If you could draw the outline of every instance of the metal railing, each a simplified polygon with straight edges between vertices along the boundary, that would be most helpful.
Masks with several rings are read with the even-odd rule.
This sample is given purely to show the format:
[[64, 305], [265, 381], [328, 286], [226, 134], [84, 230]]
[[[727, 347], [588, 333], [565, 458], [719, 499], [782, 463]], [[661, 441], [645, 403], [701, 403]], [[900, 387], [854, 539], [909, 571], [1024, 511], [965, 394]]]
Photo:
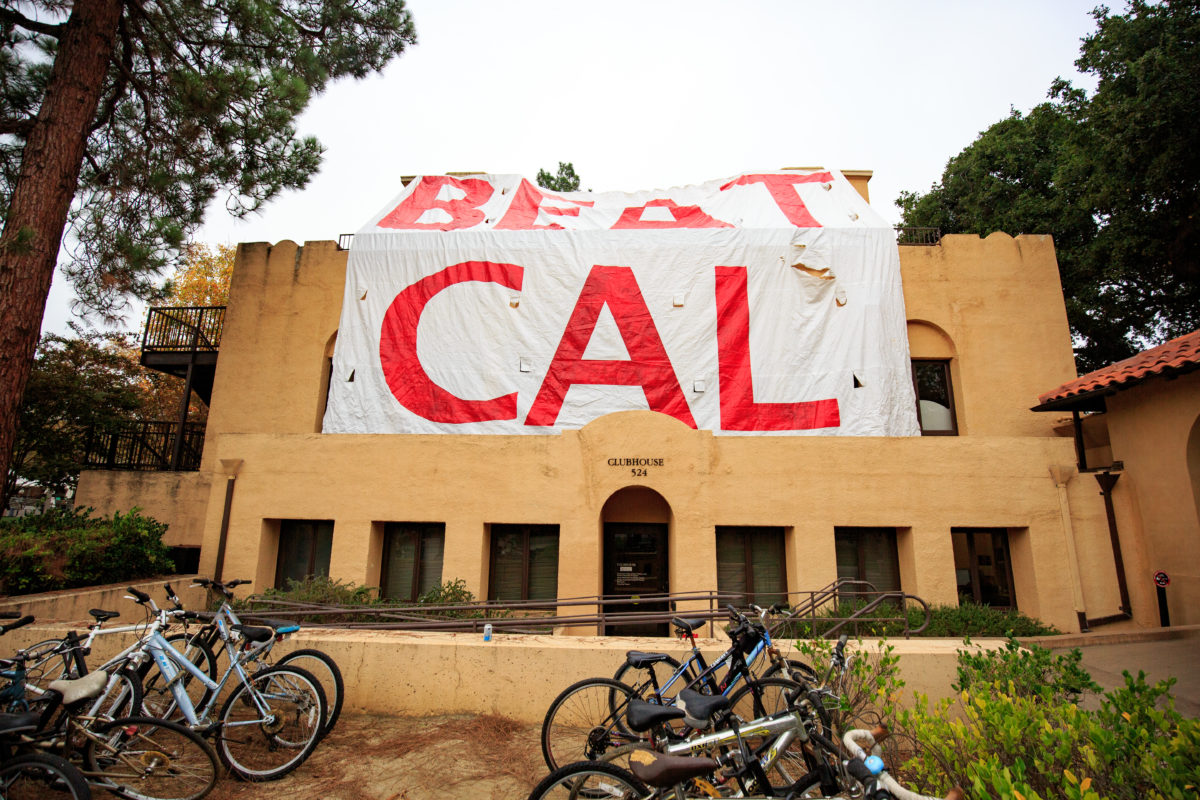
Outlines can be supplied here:
[[[630, 597], [589, 596], [543, 601], [484, 601], [461, 604], [405, 604], [368, 606], [303, 603], [258, 595], [247, 598], [256, 608], [243, 616], [265, 615], [286, 619], [301, 619], [330, 627], [406, 630], [480, 632], [485, 624], [509, 633], [548, 634], [565, 627], [598, 627], [651, 623], [668, 624], [673, 617], [708, 620], [708, 636], [714, 635], [716, 623], [727, 619], [726, 603], [745, 608], [744, 594], [709, 592], [639, 595], [638, 604], [668, 606], [666, 611], [606, 612], [605, 608], [614, 605], [629, 606]], [[791, 611], [772, 621], [772, 637], [793, 638], [788, 632], [805, 631], [804, 638], [833, 638], [849, 625], [858, 633], [886, 623], [900, 623], [904, 637], [923, 631], [930, 621], [929, 605], [921, 598], [901, 592], [877, 592], [870, 583], [842, 579], [820, 590], [787, 593], [801, 598]], [[924, 621], [918, 627], [911, 627], [905, 610], [911, 600], [923, 608]], [[863, 603], [846, 616], [836, 616], [839, 601], [852, 598]], [[895, 608], [895, 615], [875, 616], [880, 610]], [[583, 613], [562, 613], [573, 608], [584, 608]]]
[[[173, 452], [178, 424], [171, 422], [130, 422], [115, 428], [89, 431], [84, 467], [96, 469], [151, 471], [171, 471]], [[205, 432], [205, 423], [187, 423], [184, 428], [183, 444], [178, 471], [199, 470]]]
[[934, 227], [895, 226], [898, 245], [933, 246], [939, 245], [942, 236], [940, 228]]
[[194, 350], [217, 351], [221, 342], [225, 312], [225, 306], [209, 306], [205, 307], [156, 307], [150, 309], [142, 346], [143, 352], [189, 352]]

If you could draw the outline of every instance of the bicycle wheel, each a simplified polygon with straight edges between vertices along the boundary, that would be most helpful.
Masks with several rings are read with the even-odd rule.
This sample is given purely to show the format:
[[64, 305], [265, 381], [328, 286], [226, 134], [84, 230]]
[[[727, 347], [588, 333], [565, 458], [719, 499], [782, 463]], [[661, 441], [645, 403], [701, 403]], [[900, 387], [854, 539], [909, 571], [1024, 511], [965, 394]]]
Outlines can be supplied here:
[[[320, 682], [305, 670], [290, 666], [276, 666], [261, 671], [251, 677], [249, 683], [240, 684], [224, 702], [219, 717], [221, 728], [217, 749], [223, 763], [239, 778], [253, 782], [279, 779], [292, 771], [309, 757], [320, 740], [326, 704]], [[266, 716], [258, 710], [260, 701], [270, 710]]]
[[[143, 707], [146, 714], [158, 718], [180, 721], [184, 718], [171, 689], [160, 670], [152, 666], [145, 674], [143, 682]], [[184, 654], [189, 661], [212, 679], [216, 681], [217, 673], [216, 659], [210, 648], [196, 637], [188, 638], [187, 634], [174, 634], [167, 637], [168, 643]], [[209, 699], [213, 691], [181, 668], [179, 678], [195, 709], [200, 710]]]
[[527, 800], [565, 800], [611, 798], [622, 800], [636, 800], [647, 797], [650, 793], [646, 786], [626, 770], [609, 763], [593, 761], [581, 761], [554, 770], [535, 787]]
[[65, 643], [63, 639], [48, 639], [34, 644], [24, 650], [26, 657], [27, 682], [41, 686], [54, 680], [74, 677], [73, 662], [69, 651], [64, 651]]
[[123, 667], [116, 673], [117, 681], [101, 706], [98, 712], [100, 716], [111, 718], [140, 715], [143, 703], [143, 692], [142, 685], [135, 671], [127, 667]]
[[[789, 668], [792, 672], [794, 677], [811, 686], [815, 685], [819, 682], [819, 677], [814, 669], [809, 665], [804, 662], [793, 659], [786, 659]], [[775, 677], [786, 678], [782, 671], [781, 665], [773, 664], [760, 677], [765, 678]]]
[[277, 662], [278, 666], [291, 665], [306, 670], [319, 680], [324, 691], [327, 705], [327, 711], [322, 728], [322, 737], [328, 735], [339, 719], [344, 699], [344, 685], [342, 675], [335, 661], [324, 652], [314, 649], [302, 649], [284, 655]]
[[93, 783], [130, 800], [197, 800], [207, 795], [216, 784], [220, 773], [218, 761], [213, 749], [197, 734], [177, 723], [146, 717], [135, 716], [99, 723], [87, 732], [88, 741], [82, 753], [87, 774]]
[[31, 753], [15, 757], [0, 765], [0, 797], [12, 800], [90, 800], [91, 793], [83, 774], [74, 766], [61, 757], [43, 753]]
[[[749, 682], [735, 691], [731, 696], [731, 710], [745, 722], [762, 717], [788, 711], [787, 694], [796, 690], [799, 684], [780, 678], [765, 678]], [[784, 753], [779, 754], [773, 766], [768, 772], [768, 778], [775, 789], [793, 785], [813, 772], [816, 765], [813, 754], [799, 739], [793, 739]], [[759, 736], [747, 735], [743, 737], [750, 749], [759, 750], [769, 743]]]
[[636, 696], [633, 689], [622, 683], [608, 678], [594, 678], [577, 682], [566, 689], [551, 703], [543, 722], [541, 736], [543, 756], [548, 767], [552, 770], [575, 761], [598, 759], [610, 748], [641, 740], [640, 736], [621, 730], [617, 719], [623, 720], [629, 701]]

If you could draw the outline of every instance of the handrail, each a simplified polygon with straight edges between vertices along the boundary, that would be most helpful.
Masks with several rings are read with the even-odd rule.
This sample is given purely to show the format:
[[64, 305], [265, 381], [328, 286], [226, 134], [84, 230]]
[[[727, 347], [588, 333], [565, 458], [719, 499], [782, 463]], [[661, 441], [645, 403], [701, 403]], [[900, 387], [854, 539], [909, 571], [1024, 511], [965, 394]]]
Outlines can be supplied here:
[[939, 246], [942, 236], [940, 228], [934, 227], [904, 226], [896, 226], [897, 244], [903, 246], [909, 245], [922, 246]]
[[[90, 429], [87, 438], [83, 467], [95, 469], [152, 471], [171, 471], [172, 447], [178, 428], [178, 423], [163, 421], [140, 421], [126, 423], [102, 429]], [[186, 424], [183, 430], [184, 446], [179, 471], [194, 471], [199, 469], [206, 427], [204, 422]]]
[[154, 307], [149, 310], [142, 346], [143, 351], [162, 352], [217, 351], [219, 347], [223, 331], [225, 306], [207, 306], [203, 307]]

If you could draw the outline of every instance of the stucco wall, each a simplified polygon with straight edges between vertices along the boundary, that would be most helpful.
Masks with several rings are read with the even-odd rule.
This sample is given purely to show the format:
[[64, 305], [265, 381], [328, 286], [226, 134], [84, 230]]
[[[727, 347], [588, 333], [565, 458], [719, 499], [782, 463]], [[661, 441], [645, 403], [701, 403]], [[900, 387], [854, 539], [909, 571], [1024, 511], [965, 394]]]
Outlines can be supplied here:
[[1130, 594], [1144, 604], [1157, 610], [1157, 595], [1152, 581], [1155, 571], [1164, 571], [1171, 577], [1166, 596], [1172, 625], [1200, 623], [1200, 506], [1200, 373], [1194, 372], [1174, 379], [1152, 378], [1143, 383], [1106, 398], [1108, 427], [1114, 458], [1124, 463], [1124, 470], [1113, 492], [1116, 498], [1125, 500], [1119, 507], [1135, 506], [1137, 512], [1118, 519], [1124, 557], [1129, 563]]
[[198, 472], [86, 471], [81, 474], [75, 498], [75, 507], [93, 507], [98, 514], [110, 515], [116, 512], [126, 513], [137, 506], [143, 514], [169, 525], [163, 541], [169, 546], [199, 546], [202, 540], [206, 509], [212, 482], [211, 474]]

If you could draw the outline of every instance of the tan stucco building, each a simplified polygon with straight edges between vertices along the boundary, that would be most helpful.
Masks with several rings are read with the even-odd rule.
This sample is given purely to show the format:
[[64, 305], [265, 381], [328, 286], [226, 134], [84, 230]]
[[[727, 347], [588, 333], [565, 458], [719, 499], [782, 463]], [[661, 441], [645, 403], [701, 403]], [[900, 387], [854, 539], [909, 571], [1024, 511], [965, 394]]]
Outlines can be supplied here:
[[[253, 579], [259, 589], [314, 570], [407, 599], [441, 580], [462, 579], [477, 597], [508, 599], [723, 590], [771, 593], [818, 589], [841, 577], [856, 577], [947, 605], [970, 600], [1013, 607], [1070, 632], [1103, 621], [1116, 627], [1156, 625], [1159, 618], [1152, 578], [1160, 557], [1182, 552], [1172, 566], [1171, 622], [1200, 622], [1200, 571], [1196, 566], [1199, 443], [1196, 374], [1169, 405], [1172, 429], [1182, 431], [1179, 458], [1162, 465], [1139, 445], [1141, 422], [1113, 435], [1104, 470], [1147, 471], [1115, 482], [1107, 506], [1092, 475], [1080, 473], [1072, 427], [1061, 413], [1035, 413], [1040, 396], [1076, 376], [1053, 243], [1049, 236], [936, 237], [930, 244], [899, 247], [909, 339], [925, 437], [715, 436], [651, 411], [620, 412], [551, 436], [321, 434], [349, 254], [333, 242], [240, 244], [221, 335], [200, 468], [190, 472], [89, 471], [81, 478], [78, 502], [104, 510], [140, 507], [170, 524], [170, 544], [200, 548], [200, 572]], [[1159, 484], [1159, 469], [1184, 469], [1178, 486]], [[868, 174], [847, 173], [864, 195]], [[1119, 575], [1112, 537], [1124, 556]], [[1109, 415], [1124, 415], [1121, 395]]]

